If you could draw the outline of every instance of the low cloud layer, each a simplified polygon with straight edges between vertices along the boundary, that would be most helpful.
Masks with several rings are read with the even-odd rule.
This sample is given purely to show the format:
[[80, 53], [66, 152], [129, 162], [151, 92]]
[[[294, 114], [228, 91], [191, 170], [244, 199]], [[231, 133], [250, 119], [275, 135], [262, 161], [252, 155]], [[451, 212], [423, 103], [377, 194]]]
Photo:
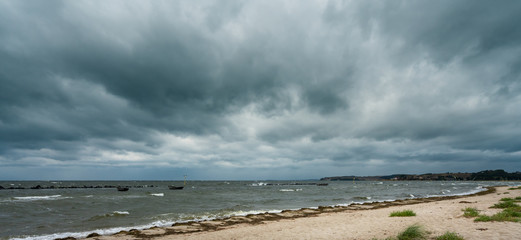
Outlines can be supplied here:
[[298, 179], [338, 175], [362, 175], [482, 170], [502, 168], [508, 171], [521, 171], [521, 28], [519, 24], [521, 5], [518, 1], [391, 1], [206, 1], [202, 2], [182, 1], [58, 1], [32, 2], [0, 0], [0, 179], [176, 179], [185, 174], [198, 179]]

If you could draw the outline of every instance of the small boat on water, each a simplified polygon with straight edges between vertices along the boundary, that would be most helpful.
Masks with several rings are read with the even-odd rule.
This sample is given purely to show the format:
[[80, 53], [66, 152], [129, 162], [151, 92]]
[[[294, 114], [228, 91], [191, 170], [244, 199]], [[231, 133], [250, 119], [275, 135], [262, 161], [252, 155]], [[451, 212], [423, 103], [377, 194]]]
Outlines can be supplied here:
[[119, 191], [127, 191], [130, 189], [128, 187], [124, 187], [118, 186], [117, 189]]
[[185, 187], [183, 186], [186, 186], [186, 179], [187, 175], [184, 175], [184, 185], [182, 186], [178, 186], [170, 185], [167, 187], [171, 190], [181, 190]]

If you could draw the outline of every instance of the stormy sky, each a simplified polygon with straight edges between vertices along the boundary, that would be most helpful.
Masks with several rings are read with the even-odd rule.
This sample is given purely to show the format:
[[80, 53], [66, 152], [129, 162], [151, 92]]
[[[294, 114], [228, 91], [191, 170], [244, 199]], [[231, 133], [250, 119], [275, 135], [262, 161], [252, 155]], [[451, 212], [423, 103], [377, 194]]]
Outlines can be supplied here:
[[436, 1], [53, 1], [28, 1], [0, 0], [0, 180], [131, 179], [181, 179], [185, 173], [192, 179], [308, 179], [340, 175], [367, 175], [504, 169], [509, 172], [521, 170], [521, 1], [440, 0]]

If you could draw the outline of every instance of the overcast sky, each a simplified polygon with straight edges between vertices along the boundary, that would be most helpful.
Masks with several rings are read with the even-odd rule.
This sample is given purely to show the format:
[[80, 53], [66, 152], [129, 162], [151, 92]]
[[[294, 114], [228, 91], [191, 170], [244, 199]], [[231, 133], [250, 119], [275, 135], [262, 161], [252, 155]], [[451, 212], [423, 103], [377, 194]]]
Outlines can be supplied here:
[[521, 1], [442, 1], [166, 1], [32, 1], [0, 0], [0, 180], [133, 179], [181, 179], [185, 173], [191, 179], [308, 179], [340, 175], [368, 175], [504, 169], [509, 172], [521, 171]]

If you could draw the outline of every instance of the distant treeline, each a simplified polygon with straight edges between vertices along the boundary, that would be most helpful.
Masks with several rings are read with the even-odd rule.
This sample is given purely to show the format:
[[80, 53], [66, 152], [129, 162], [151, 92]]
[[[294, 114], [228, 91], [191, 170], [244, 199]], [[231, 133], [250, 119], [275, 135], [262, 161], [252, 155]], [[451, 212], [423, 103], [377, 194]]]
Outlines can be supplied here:
[[345, 176], [327, 177], [320, 179], [327, 181], [381, 181], [404, 180], [417, 180], [440, 181], [453, 181], [457, 180], [462, 181], [500, 181], [521, 180], [521, 172], [515, 172], [509, 173], [501, 169], [497, 170], [487, 170], [474, 173], [460, 173], [462, 172], [452, 173], [449, 172], [445, 173], [437, 173], [415, 174], [397, 174], [382, 176]]

